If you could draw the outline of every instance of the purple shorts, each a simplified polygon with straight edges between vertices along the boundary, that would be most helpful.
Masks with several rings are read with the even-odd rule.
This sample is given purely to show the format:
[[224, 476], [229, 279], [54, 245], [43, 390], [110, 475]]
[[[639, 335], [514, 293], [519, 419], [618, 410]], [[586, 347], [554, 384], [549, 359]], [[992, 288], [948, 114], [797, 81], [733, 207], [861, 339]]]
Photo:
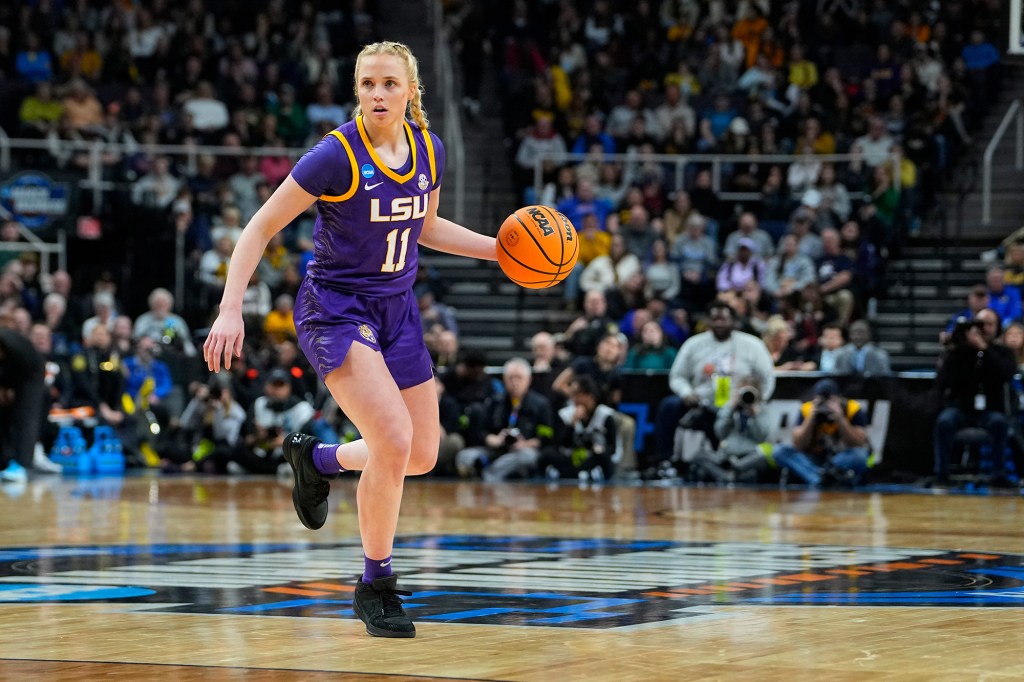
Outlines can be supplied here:
[[307, 276], [298, 291], [294, 314], [299, 345], [321, 380], [342, 365], [353, 340], [381, 353], [390, 372], [400, 390], [419, 385], [433, 377], [432, 363], [424, 341], [416, 299], [410, 291], [387, 297], [373, 297], [347, 293], [329, 288]]

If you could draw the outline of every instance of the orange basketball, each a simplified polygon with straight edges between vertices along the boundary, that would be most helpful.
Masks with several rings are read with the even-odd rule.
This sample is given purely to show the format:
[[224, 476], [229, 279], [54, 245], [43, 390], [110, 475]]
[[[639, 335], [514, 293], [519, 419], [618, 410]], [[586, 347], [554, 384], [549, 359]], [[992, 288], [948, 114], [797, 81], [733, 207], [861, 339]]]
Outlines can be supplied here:
[[551, 287], [564, 279], [573, 268], [577, 260], [579, 243], [575, 229], [566, 216], [548, 207], [535, 205], [520, 208], [507, 218], [500, 227], [497, 238], [497, 255], [499, 264], [504, 273], [515, 283], [523, 287], [536, 289]]

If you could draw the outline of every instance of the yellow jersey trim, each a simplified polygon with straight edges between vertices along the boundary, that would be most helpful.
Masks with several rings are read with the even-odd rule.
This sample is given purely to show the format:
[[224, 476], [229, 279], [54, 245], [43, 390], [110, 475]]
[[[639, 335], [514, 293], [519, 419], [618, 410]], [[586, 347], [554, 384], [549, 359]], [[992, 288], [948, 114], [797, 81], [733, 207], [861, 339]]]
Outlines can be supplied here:
[[335, 130], [328, 134], [335, 136], [342, 144], [350, 161], [352, 177], [352, 183], [348, 191], [339, 196], [321, 195], [318, 199], [329, 202], [341, 202], [353, 197], [358, 187], [358, 174], [357, 163], [353, 152], [346, 138], [340, 132]]
[[410, 149], [412, 163], [409, 172], [402, 176], [399, 175], [391, 169], [380, 159], [368, 137], [363, 122], [363, 116], [356, 117], [356, 122], [360, 137], [367, 151], [375, 163], [382, 173], [393, 180], [400, 183], [405, 183], [413, 177], [416, 171], [416, 148], [411, 129], [407, 121], [403, 121], [403, 125], [405, 130]]
[[437, 184], [437, 179], [436, 162], [434, 148], [429, 130], [421, 129], [422, 136], [423, 135], [427, 152], [431, 176], [431, 189]]

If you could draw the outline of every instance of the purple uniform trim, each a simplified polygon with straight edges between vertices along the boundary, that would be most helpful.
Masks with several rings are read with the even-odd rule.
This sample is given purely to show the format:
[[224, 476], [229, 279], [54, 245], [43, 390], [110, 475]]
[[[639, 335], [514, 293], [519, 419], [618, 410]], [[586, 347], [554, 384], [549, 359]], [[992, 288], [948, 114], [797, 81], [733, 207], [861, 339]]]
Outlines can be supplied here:
[[432, 363], [424, 341], [416, 299], [410, 290], [390, 297], [364, 296], [332, 289], [313, 279], [306, 278], [299, 290], [294, 315], [300, 347], [321, 379], [342, 365], [353, 342], [359, 342], [381, 353], [390, 372], [400, 390], [419, 385], [433, 377]]

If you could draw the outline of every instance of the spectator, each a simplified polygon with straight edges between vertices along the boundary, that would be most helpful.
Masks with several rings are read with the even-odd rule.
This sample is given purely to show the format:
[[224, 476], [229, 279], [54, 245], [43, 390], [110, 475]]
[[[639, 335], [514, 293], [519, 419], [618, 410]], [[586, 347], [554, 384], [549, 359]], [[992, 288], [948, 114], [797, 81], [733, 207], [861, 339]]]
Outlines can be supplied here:
[[967, 307], [953, 314], [950, 318], [944, 330], [940, 335], [940, 342], [945, 343], [948, 339], [948, 335], [951, 333], [959, 318], [974, 319], [979, 311], [990, 307], [990, 302], [989, 291], [986, 285], [980, 284], [973, 285], [967, 295]]
[[570, 384], [575, 377], [586, 375], [595, 380], [601, 392], [603, 402], [616, 407], [621, 399], [621, 378], [620, 367], [625, 358], [627, 341], [624, 336], [616, 331], [610, 331], [598, 341], [596, 349], [592, 355], [578, 355], [571, 363], [554, 381], [553, 389], [560, 394], [567, 397], [571, 395]]
[[835, 308], [839, 315], [839, 322], [845, 326], [852, 316], [856, 302], [852, 290], [855, 264], [842, 252], [839, 232], [830, 228], [822, 231], [823, 254], [816, 264], [817, 270], [817, 281], [822, 295], [827, 303]]
[[138, 205], [155, 208], [166, 209], [177, 198], [182, 185], [181, 181], [170, 173], [170, 164], [168, 158], [160, 155], [154, 159], [152, 170], [132, 184], [132, 201]]
[[680, 86], [672, 83], [665, 85], [664, 101], [653, 111], [658, 133], [662, 138], [666, 137], [676, 123], [681, 122], [688, 138], [693, 135], [696, 125], [694, 109], [684, 100]]
[[19, 129], [22, 134], [34, 138], [44, 138], [49, 135], [58, 133], [65, 114], [63, 103], [53, 97], [53, 87], [49, 81], [43, 81], [36, 84], [35, 92], [24, 99], [19, 109]]
[[114, 296], [108, 292], [102, 291], [93, 295], [93, 307], [96, 314], [83, 322], [81, 336], [84, 339], [91, 337], [93, 329], [97, 326], [102, 326], [106, 328], [108, 332], [112, 330], [114, 320], [117, 316]]
[[199, 264], [199, 278], [205, 287], [210, 300], [217, 300], [225, 284], [230, 257], [234, 247], [234, 243], [229, 235], [223, 235], [214, 242], [214, 248], [207, 251], [202, 255]]
[[280, 294], [274, 300], [274, 306], [265, 317], [262, 328], [269, 342], [276, 344], [286, 341], [295, 341], [297, 337], [293, 316], [294, 310], [294, 298], [288, 294]]
[[703, 308], [713, 295], [714, 287], [712, 275], [718, 264], [717, 247], [711, 238], [705, 234], [706, 219], [698, 214], [693, 214], [687, 219], [685, 232], [672, 244], [670, 255], [679, 265], [681, 275], [680, 286], [682, 300], [689, 303], [694, 308]]
[[304, 107], [297, 102], [295, 88], [287, 82], [280, 87], [279, 97], [271, 98], [267, 112], [276, 118], [276, 133], [285, 146], [295, 146], [304, 143], [309, 132], [309, 124]]
[[647, 370], [666, 371], [671, 368], [678, 351], [676, 347], [668, 344], [663, 330], [658, 320], [648, 320], [639, 328], [640, 343], [631, 347], [627, 354], [623, 369], [634, 370]]
[[459, 329], [454, 308], [437, 301], [434, 293], [430, 286], [425, 284], [417, 284], [414, 289], [417, 300], [422, 328], [424, 332], [433, 330], [437, 327], [450, 331], [458, 335]]
[[95, 325], [89, 335], [83, 338], [83, 350], [72, 356], [70, 364], [72, 375], [72, 406], [86, 406], [92, 408], [102, 424], [115, 427], [122, 441], [130, 448], [137, 440], [132, 423], [128, 422], [122, 408], [122, 396], [124, 392], [124, 376], [121, 371], [119, 357], [113, 352], [111, 334], [105, 325]]
[[652, 246], [656, 236], [654, 229], [649, 219], [649, 214], [646, 208], [641, 205], [630, 207], [628, 218], [620, 229], [619, 233], [622, 237], [627, 252], [636, 257], [639, 263], [650, 255]]
[[777, 299], [786, 299], [801, 291], [806, 286], [817, 279], [817, 272], [814, 262], [807, 256], [799, 251], [797, 237], [793, 234], [787, 234], [781, 239], [779, 252], [769, 260], [766, 266], [763, 287], [766, 292]]
[[754, 241], [756, 253], [762, 258], [770, 258], [774, 252], [774, 241], [769, 233], [759, 228], [757, 216], [750, 212], [744, 212], [739, 216], [737, 229], [727, 237], [723, 251], [726, 258], [736, 258], [739, 244], [742, 239], [749, 239]]
[[1018, 372], [1024, 372], [1024, 323], [1018, 322], [1013, 322], [1004, 329], [1002, 336], [999, 342], [1008, 348], [1013, 353], [1017, 366]]
[[251, 154], [242, 157], [239, 171], [228, 178], [227, 184], [230, 189], [236, 205], [241, 214], [239, 223], [246, 224], [261, 206], [257, 189], [259, 185], [265, 182], [263, 175], [259, 170], [259, 159]]
[[738, 240], [735, 260], [724, 263], [719, 270], [716, 283], [718, 292], [730, 292], [740, 293], [747, 282], [753, 280], [762, 283], [765, 272], [765, 264], [757, 255], [758, 245], [753, 239], [744, 237]]
[[556, 394], [552, 387], [554, 382], [559, 375], [567, 366], [565, 359], [559, 354], [559, 350], [553, 335], [545, 331], [541, 331], [534, 335], [531, 340], [532, 377], [531, 389], [546, 397], [551, 403], [553, 407], [561, 402], [562, 396]]
[[210, 82], [203, 80], [197, 83], [194, 93], [188, 96], [182, 107], [183, 113], [190, 119], [191, 127], [202, 134], [208, 136], [223, 130], [228, 126], [230, 119], [227, 106], [217, 98], [215, 90]]
[[650, 251], [650, 262], [645, 266], [644, 275], [647, 288], [646, 293], [647, 298], [659, 298], [666, 301], [674, 301], [680, 293], [681, 283], [679, 266], [674, 262], [669, 260], [668, 248], [666, 243], [663, 239], [657, 238], [653, 241]]
[[837, 367], [839, 356], [843, 353], [842, 349], [845, 341], [842, 326], [835, 322], [831, 322], [823, 325], [818, 342], [819, 353], [817, 360], [818, 371], [829, 374], [840, 373]]
[[65, 115], [64, 120], [65, 131], [73, 138], [80, 139], [91, 139], [103, 133], [103, 109], [101, 104], [83, 79], [74, 79], [67, 85], [67, 93], [62, 100]]
[[852, 323], [849, 328], [850, 343], [842, 348], [837, 354], [835, 361], [834, 373], [841, 374], [872, 375], [887, 375], [892, 373], [888, 352], [872, 343], [872, 332], [870, 324], [864, 320], [857, 320]]
[[870, 447], [865, 430], [867, 423], [863, 408], [858, 401], [841, 396], [836, 382], [830, 379], [822, 379], [815, 384], [813, 399], [802, 404], [797, 424], [792, 433], [792, 444], [777, 445], [772, 454], [773, 458], [780, 467], [787, 469], [813, 488], [829, 483], [857, 484], [867, 470]]
[[583, 130], [573, 143], [571, 151], [577, 154], [590, 153], [595, 147], [599, 147], [602, 152], [612, 154], [616, 151], [615, 141], [603, 129], [602, 120], [598, 114], [594, 113], [587, 116], [584, 121]]
[[585, 302], [587, 295], [593, 292], [603, 293], [629, 280], [633, 275], [641, 273], [642, 267], [639, 258], [627, 250], [624, 237], [619, 233], [612, 236], [609, 256], [597, 256], [585, 267], [580, 277], [580, 287], [585, 293]]
[[510, 478], [523, 478], [531, 476], [536, 470], [541, 448], [547, 444], [553, 435], [553, 417], [550, 403], [541, 395], [530, 390], [531, 373], [530, 364], [522, 358], [512, 358], [505, 363], [503, 373], [505, 395], [491, 399], [484, 405], [481, 444], [467, 448], [456, 455], [456, 467], [460, 476], [467, 477], [479, 474], [488, 482], [504, 481]]
[[567, 217], [573, 225], [582, 225], [586, 214], [591, 213], [597, 216], [600, 229], [608, 230], [607, 217], [613, 212], [614, 207], [608, 199], [596, 197], [594, 184], [591, 180], [581, 180], [577, 182], [576, 196], [558, 203], [557, 209]]
[[789, 226], [789, 232], [797, 238], [799, 252], [816, 261], [824, 255], [823, 247], [821, 238], [811, 230], [815, 217], [813, 211], [802, 206], [793, 213]]
[[169, 367], [154, 355], [157, 342], [149, 336], [142, 336], [137, 340], [134, 354], [124, 359], [125, 383], [125, 391], [134, 401], [137, 406], [147, 402], [152, 405], [162, 403], [170, 397], [174, 386]]
[[515, 162], [518, 169], [519, 186], [524, 189], [533, 185], [535, 168], [539, 159], [544, 158], [541, 163], [542, 175], [542, 182], [551, 180], [557, 163], [549, 158], [549, 155], [566, 153], [567, 149], [564, 140], [555, 129], [552, 116], [544, 114], [537, 116], [535, 122], [527, 136], [522, 140], [516, 153]]
[[310, 125], [317, 131], [325, 129], [330, 130], [343, 124], [350, 117], [347, 107], [334, 103], [330, 83], [322, 82], [317, 85], [315, 92], [315, 101], [307, 105], [306, 115]]
[[999, 266], [992, 266], [986, 272], [986, 280], [989, 301], [988, 306], [996, 312], [1004, 326], [1016, 320], [1020, 320], [1022, 313], [1021, 293], [1018, 288], [1005, 285], [1005, 270]]
[[174, 305], [174, 298], [169, 290], [162, 288], [152, 290], [148, 298], [149, 310], [138, 317], [135, 322], [132, 335], [136, 341], [142, 337], [148, 337], [159, 343], [166, 344], [190, 357], [195, 356], [196, 350], [191, 337], [191, 332], [186, 322], [178, 315], [172, 312]]
[[788, 322], [779, 314], [768, 318], [762, 336], [764, 343], [772, 359], [776, 371], [812, 371], [817, 368], [814, 362], [806, 360], [803, 355], [793, 344], [794, 334]]
[[24, 49], [16, 54], [14, 67], [17, 73], [24, 82], [35, 84], [51, 81], [53, 76], [53, 65], [49, 52], [41, 47], [39, 36], [35, 32], [29, 31], [24, 36]]
[[873, 169], [887, 162], [895, 142], [887, 133], [887, 128], [884, 119], [878, 116], [870, 118], [868, 133], [858, 138], [854, 141], [863, 155], [866, 164]]

